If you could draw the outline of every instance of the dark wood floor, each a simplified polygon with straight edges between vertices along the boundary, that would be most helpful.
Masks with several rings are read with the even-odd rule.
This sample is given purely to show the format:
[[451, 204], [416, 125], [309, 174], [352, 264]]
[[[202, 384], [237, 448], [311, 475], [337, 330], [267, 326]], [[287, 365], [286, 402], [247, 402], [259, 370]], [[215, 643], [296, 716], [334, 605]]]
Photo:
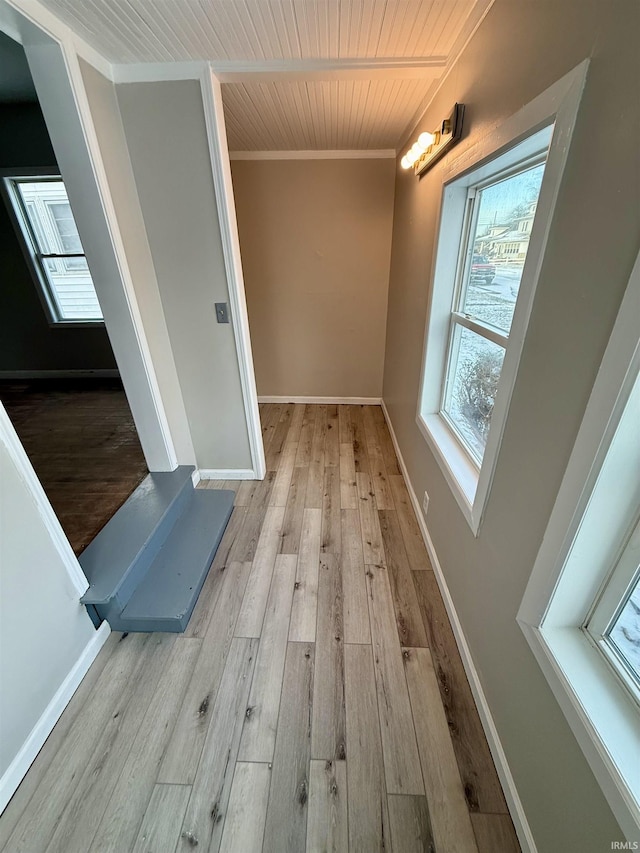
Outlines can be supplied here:
[[76, 554], [81, 553], [146, 475], [147, 468], [131, 413], [120, 381], [115, 379], [90, 379], [82, 380], [0, 381], [0, 398]]

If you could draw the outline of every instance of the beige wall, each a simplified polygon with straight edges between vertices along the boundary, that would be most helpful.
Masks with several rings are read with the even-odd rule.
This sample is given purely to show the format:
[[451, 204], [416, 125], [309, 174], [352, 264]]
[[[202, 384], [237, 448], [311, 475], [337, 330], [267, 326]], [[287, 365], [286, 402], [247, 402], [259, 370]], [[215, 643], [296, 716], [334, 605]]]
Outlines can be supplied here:
[[416, 130], [432, 129], [457, 100], [467, 105], [465, 134], [452, 157], [471, 152], [476, 141], [588, 56], [591, 65], [543, 265], [485, 518], [476, 540], [416, 425], [417, 398], [435, 233], [447, 156], [421, 182], [398, 168], [383, 394], [417, 495], [428, 489], [431, 500], [427, 522], [540, 853], [603, 851], [622, 834], [516, 622], [517, 613], [607, 340], [638, 250], [640, 227], [638, 156], [640, 54], [637, 45], [640, 8], [634, 0], [575, 0], [527, 2], [497, 0]]
[[394, 187], [394, 160], [318, 160], [236, 161], [231, 163], [258, 393], [263, 396], [381, 397]]
[[216, 323], [214, 302], [229, 302], [227, 282], [200, 88], [196, 80], [117, 85], [117, 97], [141, 208], [154, 265], [198, 467], [206, 469], [252, 469], [252, 465], [233, 327]]

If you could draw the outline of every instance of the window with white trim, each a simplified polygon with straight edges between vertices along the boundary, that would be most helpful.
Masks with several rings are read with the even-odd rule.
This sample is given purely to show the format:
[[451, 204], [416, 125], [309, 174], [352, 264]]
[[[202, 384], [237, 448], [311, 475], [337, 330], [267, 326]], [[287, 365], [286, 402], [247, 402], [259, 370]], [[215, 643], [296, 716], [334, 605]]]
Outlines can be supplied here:
[[627, 540], [620, 556], [615, 562], [592, 612], [585, 623], [584, 629], [609, 663], [619, 679], [635, 700], [640, 704], [640, 521], [636, 520], [634, 528]]
[[[526, 215], [533, 219], [543, 177], [548, 141], [545, 137], [543, 150], [519, 160], [521, 145], [512, 150], [512, 165], [468, 186], [455, 281], [449, 332], [448, 349], [439, 414], [446, 422], [478, 468], [482, 462], [506, 349], [528, 248], [528, 233], [518, 233], [518, 225]], [[476, 176], [472, 173], [462, 180], [465, 185]]]
[[4, 188], [23, 248], [51, 324], [103, 323], [103, 317], [62, 177], [56, 175], [38, 176], [5, 176]]
[[418, 404], [417, 423], [473, 533], [477, 536], [491, 485], [553, 214], [581, 98], [587, 66], [583, 63], [473, 145], [474, 163], [464, 156], [445, 164], [445, 173]]
[[636, 323], [640, 312], [640, 256], [636, 263], [544, 536], [518, 615], [518, 621], [591, 768], [629, 842], [640, 839], [640, 343]]

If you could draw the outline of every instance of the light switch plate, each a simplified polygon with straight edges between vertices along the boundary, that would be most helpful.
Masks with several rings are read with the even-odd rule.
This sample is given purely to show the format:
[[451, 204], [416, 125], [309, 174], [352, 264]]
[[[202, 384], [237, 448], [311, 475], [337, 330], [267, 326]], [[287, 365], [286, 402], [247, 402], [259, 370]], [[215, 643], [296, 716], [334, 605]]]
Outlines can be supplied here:
[[227, 303], [215, 303], [216, 318], [218, 323], [229, 323], [229, 318], [228, 307]]

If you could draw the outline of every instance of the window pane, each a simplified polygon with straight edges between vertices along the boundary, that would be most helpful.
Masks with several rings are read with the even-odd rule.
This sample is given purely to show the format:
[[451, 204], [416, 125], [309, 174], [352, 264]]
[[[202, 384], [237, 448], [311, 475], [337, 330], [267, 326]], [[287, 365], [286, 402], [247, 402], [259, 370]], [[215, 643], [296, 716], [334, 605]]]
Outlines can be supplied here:
[[54, 218], [64, 252], [75, 253], [82, 253], [82, 247], [75, 222], [72, 215], [69, 203], [51, 203], [49, 206]]
[[479, 190], [476, 197], [477, 216], [469, 247], [472, 257], [468, 269], [463, 308], [463, 312], [492, 325], [506, 332], [510, 330], [544, 170], [544, 164], [540, 164]]
[[[45, 180], [38, 181], [17, 181], [15, 185], [20, 195], [40, 254], [83, 253], [82, 247], [65, 188], [62, 180]], [[103, 318], [85, 257], [42, 258], [42, 269], [46, 277], [51, 301], [56, 305], [58, 320], [74, 320], [95, 321]]]
[[[52, 291], [55, 298], [61, 320], [101, 320], [103, 317], [85, 259], [61, 259], [45, 259], [45, 268]], [[81, 264], [81, 269], [67, 269], [71, 262]]]
[[609, 632], [607, 638], [634, 674], [636, 680], [640, 685], [640, 575], [639, 575], [626, 602]]
[[478, 462], [482, 461], [487, 438], [505, 351], [502, 347], [455, 323], [454, 337], [444, 403], [444, 411], [467, 447]]
[[42, 225], [36, 206], [35, 202], [31, 201], [25, 204], [25, 208], [27, 217], [32, 227], [37, 245], [39, 247], [49, 246], [50, 244], [44, 232]]
[[49, 207], [53, 201], [69, 205], [66, 190], [61, 180], [42, 180], [40, 181], [19, 181], [15, 184], [21, 197], [37, 242], [37, 250], [43, 254], [52, 253], [61, 253], [64, 249], [56, 224]]

